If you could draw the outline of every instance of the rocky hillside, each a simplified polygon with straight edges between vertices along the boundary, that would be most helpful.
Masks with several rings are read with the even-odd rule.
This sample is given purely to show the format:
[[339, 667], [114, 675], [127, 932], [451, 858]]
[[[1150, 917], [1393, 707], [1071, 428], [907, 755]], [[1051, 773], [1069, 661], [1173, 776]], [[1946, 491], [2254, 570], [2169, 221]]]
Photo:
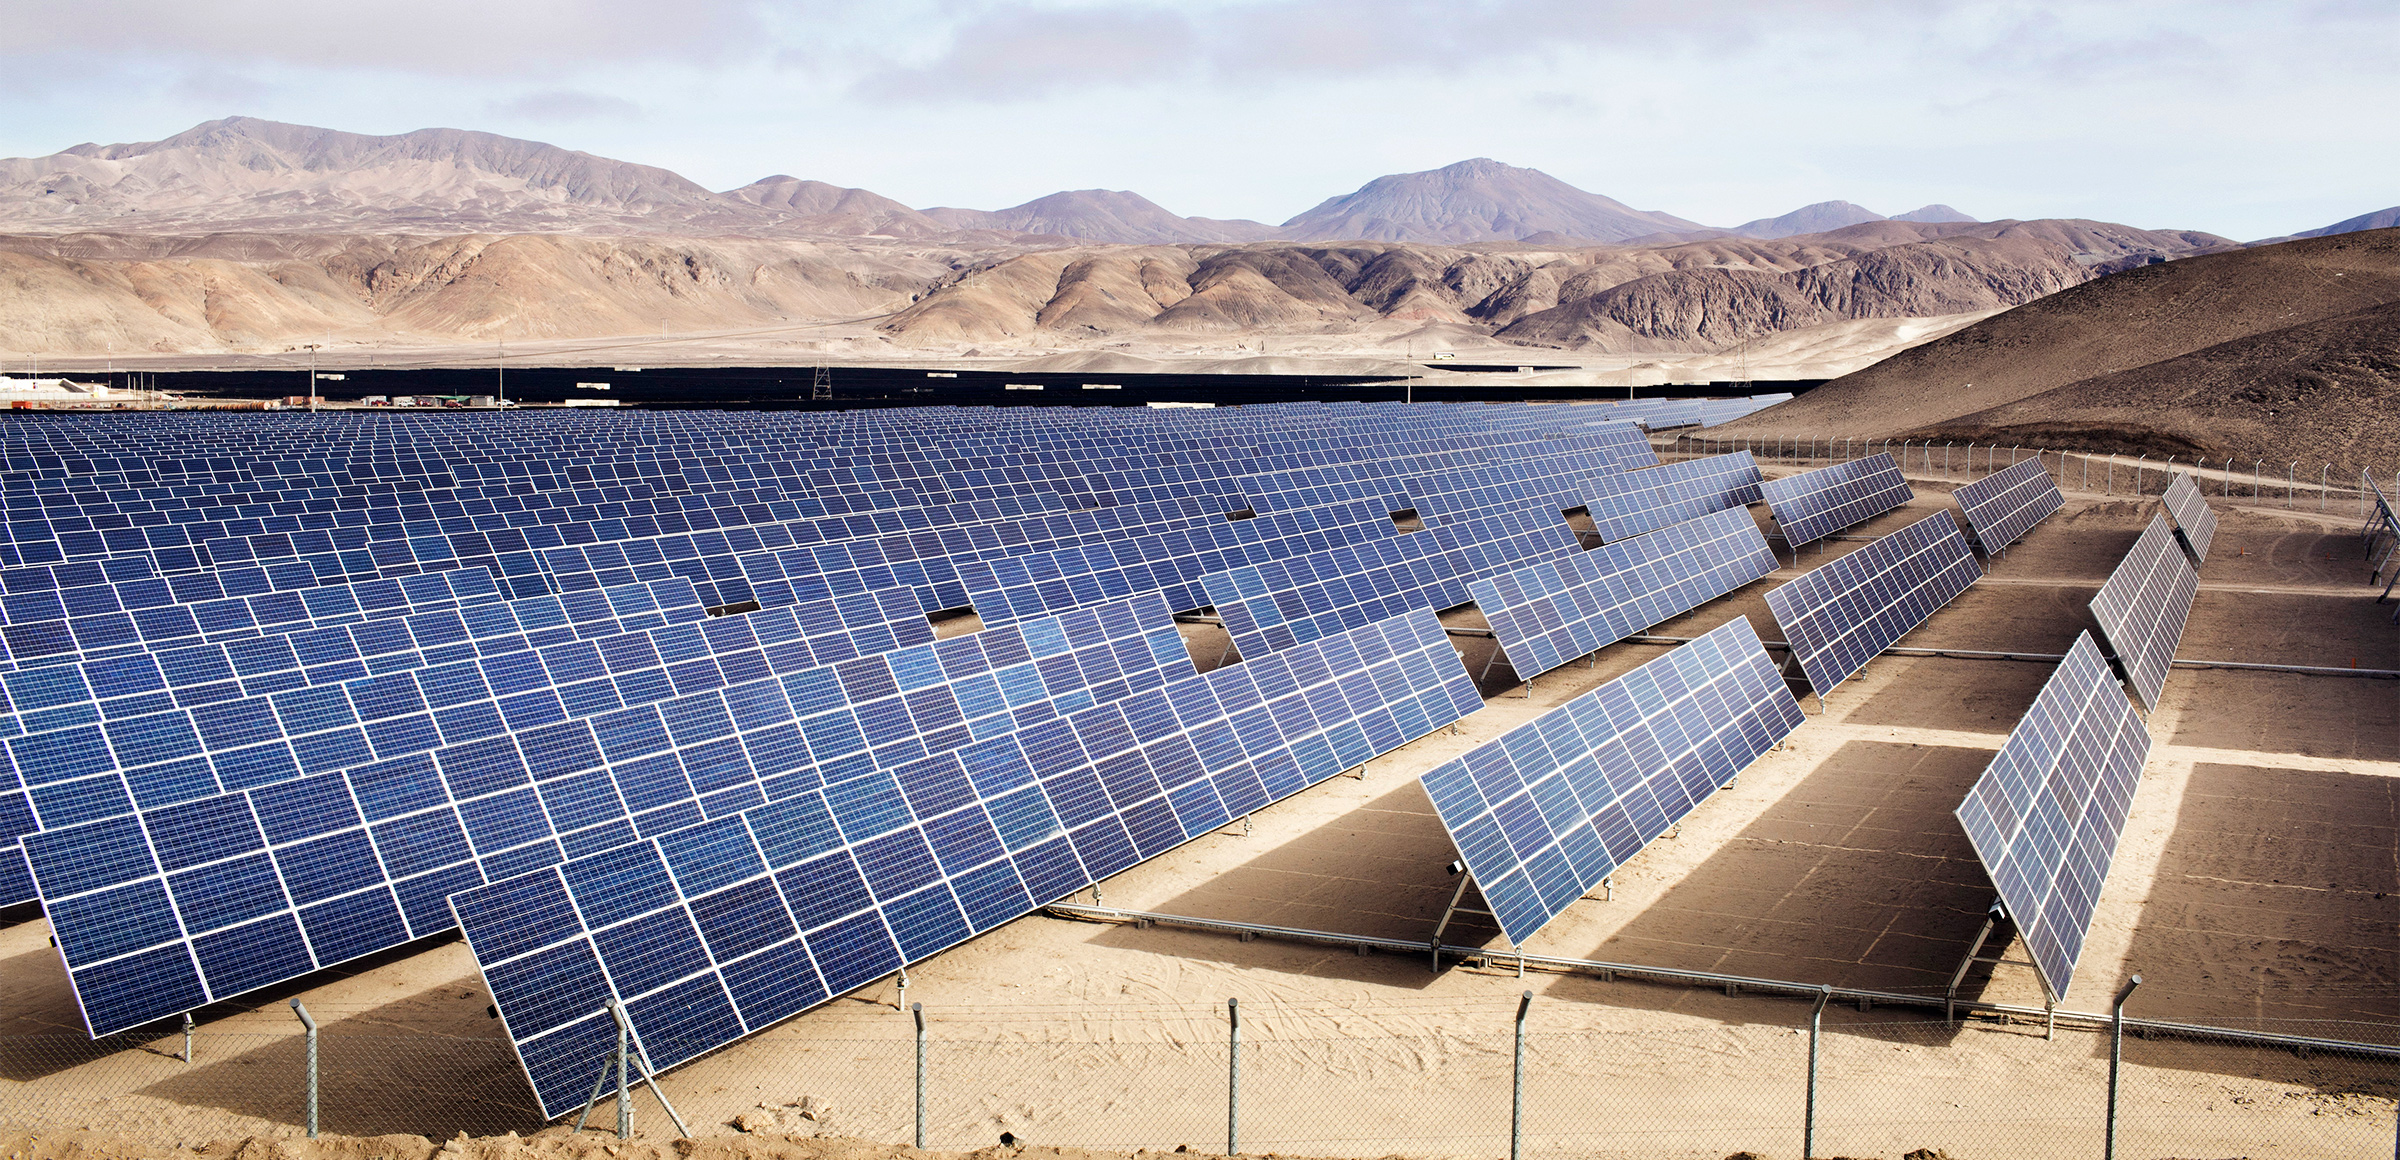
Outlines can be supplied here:
[[2400, 229], [2340, 234], [2139, 267], [2064, 290], [1902, 353], [1737, 424], [1730, 434], [1816, 434], [2019, 441], [2043, 446], [2147, 449], [2161, 455], [2264, 458], [2297, 456], [2390, 469], [2400, 452], [2400, 282]]

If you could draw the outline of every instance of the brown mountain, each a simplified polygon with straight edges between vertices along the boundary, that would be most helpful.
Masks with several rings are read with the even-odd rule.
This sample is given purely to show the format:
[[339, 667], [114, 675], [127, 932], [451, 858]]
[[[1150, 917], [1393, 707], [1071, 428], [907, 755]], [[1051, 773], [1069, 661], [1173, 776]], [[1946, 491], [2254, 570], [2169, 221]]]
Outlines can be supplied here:
[[1452, 243], [1524, 239], [1543, 234], [1606, 243], [1657, 233], [1698, 230], [1706, 227], [1665, 213], [1638, 210], [1607, 197], [1586, 192], [1540, 171], [1509, 166], [1484, 157], [1434, 170], [1380, 177], [1350, 194], [1328, 200], [1282, 224], [1282, 236], [1297, 241], [1365, 240]]
[[1583, 349], [1711, 349], [1773, 332], [1846, 319], [1908, 317], [1964, 313], [2021, 305], [2123, 266], [2180, 257], [2232, 244], [2212, 235], [2138, 229], [2090, 222], [1913, 223], [1879, 219], [1831, 232], [1769, 242], [1742, 242], [1724, 238], [1641, 251], [1640, 256], [1668, 266], [1601, 286], [1591, 279], [1561, 281], [1551, 306], [1539, 292], [1508, 302], [1513, 318], [1498, 333], [1501, 338], [1534, 344]]
[[957, 230], [996, 230], [1129, 244], [1259, 240], [1276, 236], [1277, 230], [1262, 223], [1238, 220], [1226, 221], [1178, 216], [1134, 192], [1096, 190], [1064, 191], [995, 212], [938, 207], [924, 211], [927, 217]]
[[2400, 230], [2374, 230], [2237, 250], [2126, 270], [2029, 303], [1854, 373], [1730, 428], [1730, 434], [1916, 437], [2150, 451], [2160, 455], [2305, 459], [2389, 466], [2400, 451], [2400, 333]]

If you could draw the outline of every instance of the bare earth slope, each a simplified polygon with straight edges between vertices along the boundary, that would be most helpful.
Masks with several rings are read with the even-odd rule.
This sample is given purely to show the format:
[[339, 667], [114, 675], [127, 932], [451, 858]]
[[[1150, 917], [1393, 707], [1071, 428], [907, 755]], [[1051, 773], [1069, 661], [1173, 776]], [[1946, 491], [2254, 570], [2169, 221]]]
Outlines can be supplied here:
[[2051, 446], [2120, 446], [2186, 455], [2291, 455], [2357, 461], [2390, 457], [2400, 440], [2393, 423], [2393, 303], [2400, 302], [2400, 230], [2379, 230], [2303, 240], [2135, 268], [2039, 299], [1850, 375], [1728, 428], [1728, 434], [1977, 437], [2006, 436]]

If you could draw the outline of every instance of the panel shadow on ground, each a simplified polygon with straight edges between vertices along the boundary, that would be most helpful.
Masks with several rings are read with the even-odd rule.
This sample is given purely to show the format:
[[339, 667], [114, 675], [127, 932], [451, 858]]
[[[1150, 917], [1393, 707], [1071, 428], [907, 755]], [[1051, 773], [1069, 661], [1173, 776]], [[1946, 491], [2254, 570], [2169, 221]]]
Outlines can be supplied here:
[[2400, 845], [2400, 781], [2390, 777], [2196, 763], [2132, 935], [2125, 965], [2145, 978], [2133, 1011], [2173, 1012], [2170, 1018], [2335, 1038], [2392, 1041], [2391, 1024], [2400, 1019], [2400, 875], [2392, 854]]
[[1980, 923], [1993, 891], [1951, 812], [1990, 759], [1990, 750], [1854, 740], [1845, 744], [1735, 836], [1597, 945], [1547, 948], [1554, 953], [1802, 982], [1921, 994], [1940, 993]]

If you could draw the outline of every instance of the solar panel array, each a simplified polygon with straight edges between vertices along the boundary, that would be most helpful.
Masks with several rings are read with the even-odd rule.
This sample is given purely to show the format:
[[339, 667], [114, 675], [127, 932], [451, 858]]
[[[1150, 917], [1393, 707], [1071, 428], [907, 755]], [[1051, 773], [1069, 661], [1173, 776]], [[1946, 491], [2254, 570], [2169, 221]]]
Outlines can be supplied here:
[[1956, 488], [1954, 494], [1967, 520], [1972, 538], [1987, 556], [1995, 555], [2028, 532], [2034, 525], [2063, 507], [2064, 498], [2039, 457], [2022, 461]]
[[2196, 593], [2199, 576], [2190, 558], [2178, 545], [2164, 515], [2157, 514], [2088, 605], [2129, 679], [2146, 707], [2155, 710]]
[[1948, 512], [1936, 512], [1862, 548], [1833, 560], [1767, 592], [1766, 600], [1816, 694], [1822, 697], [1973, 584], [1983, 572]]
[[1955, 813], [1999, 893], [2006, 912], [2028, 945], [2052, 998], [2065, 999], [2152, 741], [2089, 634], [2083, 632]]
[[1786, 542], [1796, 548], [1903, 505], [1914, 495], [1889, 452], [1879, 454], [1815, 470], [1763, 481], [1762, 490]]
[[1512, 945], [1522, 948], [1548, 922], [1803, 723], [1803, 715], [1746, 618], [1738, 618], [1423, 775], [1421, 782]]
[[2196, 565], [2204, 562], [2217, 527], [2217, 519], [2192, 475], [2178, 472], [2164, 494], [2164, 504], [2176, 524], [2177, 532]]
[[1762, 477], [1750, 452], [1744, 451], [1594, 477], [1586, 491], [1586, 506], [1601, 541], [1614, 542], [1722, 510], [1743, 506], [1760, 501]]
[[616, 1033], [605, 1003], [621, 1000], [652, 1063], [661, 1068], [680, 1063], [937, 952], [1460, 718], [1482, 704], [1434, 616], [1422, 610], [980, 741], [955, 757], [907, 764], [862, 795], [829, 788], [456, 894], [453, 905], [546, 1114], [556, 1116], [579, 1103]]
[[[1398, 540], [1394, 503], [1422, 502], [1451, 515], [1465, 559], [1496, 557], [1492, 540], [1532, 528], [1512, 507], [1652, 457], [1638, 431], [1594, 407], [1298, 406], [1211, 413], [918, 409], [902, 414], [207, 415], [71, 416], [1, 429], [0, 732], [10, 758], [0, 796], [0, 903], [42, 897], [93, 1030], [121, 1028], [445, 928], [448, 892], [966, 746], [1027, 713], [1067, 714], [1191, 671], [1158, 575], [935, 647], [923, 611], [964, 603], [969, 565], [1173, 533], [1247, 504], [1289, 531], [1268, 553], [1314, 550], [1344, 527]], [[848, 683], [843, 666], [910, 665], [924, 678], [935, 648], [944, 667], [964, 650], [1026, 650], [1026, 656], [935, 689]]]
[[134, 719], [146, 731], [105, 736], [91, 727], [49, 735], [41, 760], [73, 745], [94, 764], [138, 746], [151, 782], [177, 775], [157, 792], [175, 804], [134, 811], [126, 790], [140, 776], [110, 770], [90, 779], [105, 819], [28, 834], [25, 848], [93, 1034], [106, 1034], [449, 928], [449, 893], [821, 788], [832, 794], [911, 762], [941, 758], [1023, 717], [1048, 718], [1159, 685], [1193, 667], [1157, 594], [986, 634], [821, 664], [787, 618], [768, 613], [706, 620], [680, 579], [664, 600], [638, 586], [612, 591], [586, 621], [568, 623], [548, 597], [511, 602], [481, 626], [476, 657], [162, 715]]
[[1527, 679], [1685, 612], [1770, 573], [1777, 567], [1774, 555], [1747, 510], [1736, 507], [1581, 553], [1466, 584], [1517, 675]]

